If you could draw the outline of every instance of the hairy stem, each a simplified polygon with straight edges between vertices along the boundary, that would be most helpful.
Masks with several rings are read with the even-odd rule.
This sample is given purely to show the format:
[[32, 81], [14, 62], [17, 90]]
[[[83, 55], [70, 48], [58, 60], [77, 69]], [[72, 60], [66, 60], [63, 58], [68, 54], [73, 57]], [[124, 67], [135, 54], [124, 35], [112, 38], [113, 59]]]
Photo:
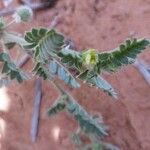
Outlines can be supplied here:
[[61, 95], [67, 94], [65, 92], [62, 88], [55, 80], [51, 80], [51, 82], [55, 88], [59, 93]]

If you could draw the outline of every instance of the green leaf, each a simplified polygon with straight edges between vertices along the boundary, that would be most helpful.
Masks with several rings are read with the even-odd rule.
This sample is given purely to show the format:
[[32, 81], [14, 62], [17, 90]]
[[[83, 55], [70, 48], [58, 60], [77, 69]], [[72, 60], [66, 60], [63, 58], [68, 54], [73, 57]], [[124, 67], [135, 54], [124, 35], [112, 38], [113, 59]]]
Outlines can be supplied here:
[[74, 88], [79, 88], [80, 86], [80, 85], [76, 80], [67, 69], [68, 68], [66, 68], [57, 62], [58, 61], [52, 60], [54, 61], [50, 61], [49, 66], [49, 70], [50, 74], [55, 75], [57, 75], [59, 78], [60, 79], [64, 81], [65, 83]]
[[21, 73], [17, 73], [16, 76], [16, 78], [19, 83], [23, 82], [23, 79], [21, 75], [19, 74]]
[[102, 136], [107, 135], [106, 131], [105, 131], [106, 129], [104, 128], [104, 124], [101, 123], [94, 119], [93, 118], [93, 117], [88, 114], [85, 109], [80, 106], [74, 99], [73, 101], [73, 98], [69, 96], [67, 100], [66, 98], [67, 103], [66, 108], [67, 112], [72, 115], [79, 124], [82, 131], [86, 133], [87, 134], [92, 134], [96, 135], [100, 137], [104, 137]]
[[13, 63], [12, 62], [8, 63], [8, 66], [10, 70], [15, 71], [17, 70], [17, 66]]
[[75, 68], [80, 69], [82, 66], [82, 59], [80, 53], [71, 49], [70, 50], [68, 46], [64, 48], [58, 53], [58, 55], [61, 59], [62, 63], [64, 63], [71, 67], [77, 67]]
[[80, 146], [82, 144], [83, 144], [81, 140], [79, 135], [75, 133], [72, 133], [70, 136], [71, 139], [74, 144]]
[[34, 56], [36, 60], [36, 61], [40, 62], [44, 62], [49, 59], [49, 57], [54, 55], [54, 53], [56, 53], [61, 49], [64, 44], [64, 36], [57, 32], [53, 29], [49, 30], [43, 28], [39, 29], [37, 29], [33, 28], [30, 32], [26, 32], [25, 39], [28, 43], [29, 44], [24, 45], [25, 48], [34, 49]]
[[114, 96], [112, 97], [117, 98], [117, 95], [115, 91], [110, 84], [99, 75], [98, 75], [93, 71], [86, 70], [86, 71], [82, 73], [77, 77], [87, 83], [100, 89], [107, 93], [109, 94], [107, 95]]
[[33, 72], [35, 72], [35, 74], [43, 78], [44, 80], [49, 79], [52, 77], [49, 73], [48, 70], [42, 63], [38, 62], [38, 64], [37, 62], [34, 68], [33, 67]]
[[23, 39], [25, 38], [19, 37], [19, 36], [12, 33], [10, 33], [4, 32], [2, 38], [3, 39], [5, 44], [7, 45], [10, 44], [15, 43], [21, 46], [22, 48], [24, 44], [25, 45], [28, 43]]
[[55, 103], [49, 108], [47, 112], [48, 116], [51, 116], [56, 114], [64, 110], [66, 106], [64, 99], [66, 99], [66, 96], [63, 95], [60, 97], [56, 100], [55, 99]]
[[52, 74], [57, 74], [58, 66], [56, 62], [55, 61], [51, 61], [49, 64], [49, 69]]
[[15, 79], [18, 73], [17, 71], [11, 71], [10, 76], [10, 77], [11, 80]]
[[14, 47], [16, 43], [14, 42], [10, 42], [12, 43], [5, 43], [5, 46], [9, 49], [13, 48]]
[[7, 62], [5, 61], [9, 62], [10, 60], [10, 58], [8, 54], [3, 52], [1, 52], [0, 55], [0, 61]]
[[97, 87], [103, 90], [103, 91], [108, 93], [109, 95], [115, 97], [113, 98], [117, 98], [117, 94], [109, 83], [100, 76], [96, 76], [98, 77], [94, 77], [88, 80], [87, 82], [88, 82]]
[[90, 143], [92, 144], [87, 144], [84, 146], [82, 146], [84, 147], [80, 149], [83, 150], [104, 150], [102, 145], [98, 143]]
[[141, 53], [150, 43], [149, 40], [145, 39], [134, 39], [132, 40], [126, 40], [125, 43], [121, 44], [119, 47], [114, 50], [106, 52], [99, 53], [98, 56], [99, 60], [97, 64], [97, 68], [99, 68], [99, 71], [97, 72], [100, 72], [100, 70], [109, 71], [114, 71], [118, 68], [124, 65], [126, 65], [131, 64], [135, 62], [135, 57], [136, 59], [137, 54]]
[[[25, 40], [29, 43], [33, 43], [31, 44], [36, 43], [37, 44], [46, 34], [48, 30], [44, 28], [42, 28], [38, 29], [34, 28], [30, 31], [25, 33]], [[32, 49], [34, 47], [33, 45]]]
[[111, 144], [101, 141], [99, 142], [93, 142], [89, 144], [87, 144], [80, 149], [82, 150], [121, 150], [119, 148]]
[[62, 68], [58, 68], [58, 76], [61, 80], [65, 80], [67, 72], [66, 74], [66, 71], [63, 69], [65, 68], [60, 67]]
[[37, 45], [36, 43], [32, 43], [32, 44], [25, 45], [23, 46], [25, 50], [26, 49], [31, 49]]
[[10, 70], [7, 62], [5, 62], [2, 70], [2, 73], [6, 73], [6, 74], [10, 72]]
[[2, 69], [2, 73], [5, 74], [5, 75], [11, 77], [9, 78], [13, 80], [14, 79], [15, 79], [19, 82], [21, 82], [29, 78], [25, 75], [24, 71], [23, 73], [20, 68], [15, 65], [15, 64], [10, 58], [9, 54], [2, 52], [0, 54], [0, 62], [1, 60], [4, 64]]
[[99, 122], [99, 121], [95, 119], [87, 113], [85, 109], [76, 102], [71, 96], [66, 93], [65, 93], [60, 97], [55, 101], [55, 102], [50, 108], [48, 111], [48, 115], [50, 116], [56, 114], [61, 111], [65, 110], [75, 118], [75, 119], [79, 124], [82, 131], [87, 134], [98, 135], [96, 136], [103, 137], [105, 135], [107, 135], [106, 131], [106, 127], [105, 129], [103, 122]]

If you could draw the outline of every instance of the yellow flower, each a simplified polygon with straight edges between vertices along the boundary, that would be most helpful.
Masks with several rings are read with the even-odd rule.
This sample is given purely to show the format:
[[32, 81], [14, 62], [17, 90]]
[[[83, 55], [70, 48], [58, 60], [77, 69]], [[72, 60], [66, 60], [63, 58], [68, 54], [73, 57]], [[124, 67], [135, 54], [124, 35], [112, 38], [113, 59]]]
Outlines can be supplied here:
[[84, 64], [89, 68], [90, 66], [90, 68], [96, 64], [98, 60], [98, 56], [95, 50], [94, 49], [90, 49], [82, 53], [83, 63]]

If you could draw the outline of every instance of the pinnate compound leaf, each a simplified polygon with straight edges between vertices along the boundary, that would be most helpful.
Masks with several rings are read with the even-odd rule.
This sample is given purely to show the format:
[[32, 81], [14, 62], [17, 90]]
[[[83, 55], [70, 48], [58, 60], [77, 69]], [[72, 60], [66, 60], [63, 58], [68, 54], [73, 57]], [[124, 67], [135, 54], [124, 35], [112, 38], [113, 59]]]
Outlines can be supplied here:
[[117, 48], [114, 50], [106, 52], [103, 52], [98, 54], [98, 58], [99, 60], [97, 64], [97, 69], [98, 67], [100, 72], [100, 70], [109, 71], [114, 71], [124, 65], [126, 65], [131, 64], [135, 62], [135, 57], [136, 59], [137, 54], [141, 53], [150, 43], [150, 41], [146, 39], [133, 39], [131, 40], [127, 40]]
[[86, 110], [80, 105], [71, 97], [68, 97], [67, 102], [66, 109], [68, 113], [72, 115], [79, 124], [82, 131], [86, 133], [87, 134], [93, 134], [98, 136], [100, 137], [104, 137], [102, 136], [107, 135], [106, 128], [105, 130], [104, 124], [101, 123], [101, 125], [98, 121], [88, 114]]
[[95, 72], [86, 70], [86, 71], [82, 73], [77, 77], [82, 80], [84, 81], [82, 82], [85, 82], [93, 86], [97, 87], [97, 88], [102, 90], [107, 93], [108, 93], [109, 96], [114, 96], [112, 97], [117, 98], [117, 94], [110, 84], [99, 75], [98, 76]]
[[52, 56], [60, 50], [64, 44], [64, 36], [61, 34], [55, 31], [54, 29], [48, 30], [44, 28], [37, 29], [33, 28], [30, 32], [26, 32], [25, 36], [25, 40], [29, 43], [23, 46], [26, 48], [33, 49], [34, 51], [34, 58], [39, 62], [44, 62], [49, 59], [50, 56]]
[[0, 61], [3, 62], [2, 74], [4, 74], [10, 77], [10, 79], [13, 79], [11, 80], [15, 79], [19, 82], [21, 82], [27, 79], [28, 79], [27, 75], [18, 67], [15, 65], [13, 61], [12, 62], [8, 54], [3, 52], [1, 52], [0, 55]]
[[67, 46], [68, 47], [63, 48], [58, 54], [58, 55], [61, 59], [62, 63], [64, 63], [71, 67], [77, 67], [75, 68], [80, 69], [82, 66], [82, 59], [80, 53], [76, 51], [71, 49]]
[[71, 96], [66, 93], [64, 94], [56, 100], [54, 104], [52, 105], [48, 111], [48, 115], [50, 116], [56, 114], [61, 111], [65, 110], [66, 111], [72, 116], [74, 117], [74, 118], [78, 123], [81, 129], [85, 134], [89, 134], [96, 135], [100, 137], [104, 137], [102, 136], [107, 135], [106, 128], [105, 128], [103, 123], [98, 121], [88, 114], [86, 110], [74, 100]]
[[98, 88], [103, 90], [103, 91], [108, 93], [108, 95], [113, 96], [115, 98], [117, 98], [117, 94], [109, 83], [100, 76], [95, 76], [97, 77], [94, 77], [88, 80], [87, 82], [90, 83], [95, 86], [98, 87]]

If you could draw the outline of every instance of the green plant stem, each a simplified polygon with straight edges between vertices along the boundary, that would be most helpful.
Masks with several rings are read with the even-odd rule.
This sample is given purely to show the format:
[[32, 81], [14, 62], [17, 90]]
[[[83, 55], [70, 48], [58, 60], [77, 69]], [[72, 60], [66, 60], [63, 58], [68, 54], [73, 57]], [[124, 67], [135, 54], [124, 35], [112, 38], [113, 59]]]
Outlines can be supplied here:
[[67, 66], [63, 66], [57, 59], [53, 58], [54, 61], [58, 63], [61, 67], [63, 67], [64, 70], [73, 78], [74, 78], [72, 74], [65, 68]]
[[67, 94], [66, 93], [61, 87], [55, 80], [51, 80], [51, 82], [55, 88], [59, 93], [61, 95]]

